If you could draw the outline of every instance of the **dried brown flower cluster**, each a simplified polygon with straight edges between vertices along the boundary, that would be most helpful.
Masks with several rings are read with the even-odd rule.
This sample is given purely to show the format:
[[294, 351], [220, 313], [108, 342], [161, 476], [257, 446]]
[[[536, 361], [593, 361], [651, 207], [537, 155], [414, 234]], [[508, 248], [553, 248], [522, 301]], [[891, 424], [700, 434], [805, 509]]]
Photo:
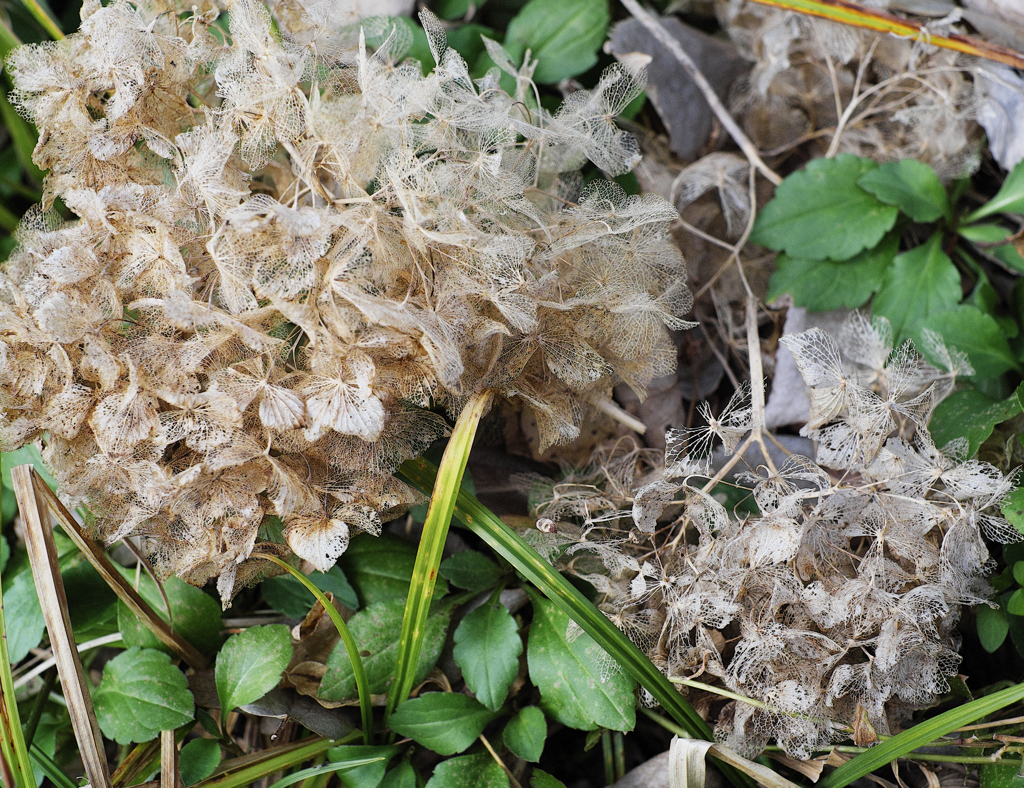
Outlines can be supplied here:
[[785, 339], [812, 393], [812, 414], [804, 431], [818, 442], [817, 458], [790, 456], [782, 467], [760, 468], [740, 478], [752, 491], [759, 516], [733, 517], [706, 488], [708, 438], [719, 439], [732, 452], [755, 423], [743, 391], [703, 432], [671, 434], [664, 464], [649, 452], [620, 447], [556, 484], [532, 479], [532, 491], [540, 528], [530, 538], [552, 557], [564, 549], [571, 568], [591, 581], [603, 596], [602, 608], [669, 676], [714, 683], [753, 701], [722, 704], [719, 696], [689, 689], [699, 706], [717, 709], [719, 738], [746, 754], [758, 754], [771, 737], [798, 759], [854, 732], [860, 741], [891, 732], [913, 709], [935, 702], [960, 660], [955, 629], [961, 605], [986, 603], [992, 592], [984, 578], [993, 566], [981, 535], [1007, 543], [1022, 536], [992, 510], [1012, 487], [1012, 480], [987, 463], [962, 458], [960, 444], [937, 450], [924, 425], [933, 406], [948, 392], [955, 377], [972, 372], [964, 357], [930, 336], [932, 355], [947, 361], [945, 371], [923, 362], [908, 344], [893, 351], [887, 320], [868, 321], [855, 313], [841, 337], [845, 360], [836, 341], [819, 328]]
[[[229, 8], [229, 36], [216, 26], [213, 5], [86, 2], [81, 30], [63, 41], [19, 48], [8, 59], [16, 106], [41, 130], [34, 160], [47, 170], [46, 201], [59, 197], [80, 219], [62, 224], [51, 210], [33, 211], [18, 233], [20, 245], [0, 276], [0, 445], [6, 450], [44, 439], [46, 458], [69, 501], [86, 504], [103, 539], [142, 535], [161, 568], [198, 584], [215, 575], [225, 599], [245, 577], [266, 516], [283, 518], [290, 548], [325, 571], [344, 550], [352, 527], [373, 532], [415, 498], [392, 471], [447, 432], [446, 421], [426, 408], [439, 403], [454, 415], [469, 394], [489, 389], [521, 400], [536, 413], [543, 445], [577, 436], [584, 409], [623, 380], [637, 390], [673, 367], [675, 354], [665, 326], [679, 328], [690, 304], [681, 257], [666, 235], [676, 211], [656, 196], [631, 197], [602, 177], [583, 189], [579, 168], [589, 160], [610, 176], [627, 172], [640, 158], [634, 141], [613, 120], [643, 86], [643, 76], [613, 65], [594, 90], [572, 93], [554, 116], [536, 105], [529, 61], [517, 68], [497, 43], [485, 42], [498, 67], [476, 82], [429, 12], [423, 17], [436, 67], [425, 77], [417, 61], [402, 60], [410, 39], [406, 26], [379, 19], [354, 27], [331, 27], [330, 3], [311, 5], [273, 30], [269, 11], [254, 0], [238, 0]], [[512, 96], [500, 88], [501, 70], [517, 85]]]

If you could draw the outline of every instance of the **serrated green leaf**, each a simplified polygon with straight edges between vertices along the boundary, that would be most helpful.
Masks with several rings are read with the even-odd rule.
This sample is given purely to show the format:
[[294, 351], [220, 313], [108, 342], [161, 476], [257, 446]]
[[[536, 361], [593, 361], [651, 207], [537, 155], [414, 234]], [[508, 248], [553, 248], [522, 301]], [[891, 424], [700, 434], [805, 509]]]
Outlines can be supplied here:
[[977, 630], [982, 647], [989, 653], [995, 652], [1005, 640], [1009, 629], [1009, 625], [1003, 610], [990, 608], [986, 605], [980, 605], [978, 609], [976, 621], [977, 625]]
[[1001, 507], [1001, 514], [1019, 530], [1024, 535], [1024, 487], [1020, 487], [1010, 492], [1003, 500]]
[[222, 753], [219, 743], [213, 739], [200, 738], [192, 740], [183, 746], [179, 755], [180, 772], [183, 785], [190, 786], [201, 781], [212, 775], [221, 762]]
[[848, 154], [841, 154], [833, 159], [817, 159], [810, 162], [805, 169], [788, 176], [777, 188], [774, 197], [758, 215], [751, 237], [752, 241], [766, 247], [782, 251], [797, 258], [841, 261], [849, 259], [863, 250], [875, 247], [894, 225], [898, 214], [897, 207], [886, 205], [856, 184], [858, 180], [877, 166], [873, 161]]
[[766, 299], [769, 303], [785, 293], [790, 293], [795, 304], [812, 312], [822, 312], [842, 308], [857, 308], [864, 304], [881, 286], [886, 272], [898, 252], [899, 234], [891, 231], [877, 246], [865, 250], [848, 260], [842, 261], [801, 259], [782, 253], [776, 259], [777, 270], [771, 278]]
[[345, 788], [377, 788], [383, 780], [389, 761], [402, 750], [398, 745], [377, 746], [355, 745], [343, 745], [328, 750], [327, 759], [332, 763], [340, 763], [380, 757], [381, 760], [338, 773], [339, 780]]
[[1017, 165], [1008, 175], [998, 192], [991, 200], [963, 218], [962, 223], [971, 224], [982, 218], [998, 213], [1024, 213], [1024, 162]]
[[[282, 575], [264, 580], [260, 587], [265, 600], [274, 610], [292, 618], [302, 619], [306, 616], [316, 601], [312, 593], [291, 575]], [[326, 574], [315, 570], [306, 577], [322, 591], [332, 593], [337, 601], [354, 611], [359, 609], [358, 597], [339, 566], [333, 566]]]
[[926, 318], [933, 314], [954, 309], [961, 298], [960, 274], [942, 248], [942, 236], [935, 232], [928, 241], [914, 249], [896, 256], [886, 273], [883, 283], [872, 303], [873, 313], [887, 318], [892, 325], [894, 335], [899, 342], [912, 337]]
[[253, 626], [228, 638], [217, 656], [215, 667], [215, 680], [223, 718], [234, 708], [251, 703], [276, 687], [292, 655], [291, 635], [287, 627], [280, 624]]
[[502, 573], [498, 565], [480, 553], [470, 550], [465, 550], [446, 559], [439, 565], [439, 572], [444, 577], [454, 586], [471, 591], [480, 591], [494, 586], [500, 578]]
[[539, 762], [547, 737], [547, 728], [545, 716], [539, 708], [534, 706], [528, 706], [521, 709], [516, 716], [511, 719], [506, 726], [503, 733], [503, 741], [510, 751], [518, 757], [529, 762]]
[[[373, 604], [358, 612], [346, 623], [363, 657], [370, 692], [377, 695], [387, 692], [394, 673], [398, 646], [396, 633], [400, 630], [405, 606], [404, 599], [395, 599]], [[355, 696], [356, 691], [354, 674], [344, 644], [338, 643], [327, 659], [327, 670], [321, 682], [318, 696], [326, 700], [342, 700]], [[437, 661], [446, 638], [450, 609], [446, 607], [437, 609], [428, 617], [423, 646], [417, 666], [415, 682], [422, 681]]]
[[[416, 547], [410, 543], [385, 533], [376, 537], [367, 534], [354, 537], [346, 551], [338, 561], [349, 582], [355, 590], [361, 607], [393, 599], [405, 599], [408, 594], [416, 555]], [[434, 592], [436, 599], [447, 593], [447, 582], [439, 577]]]
[[496, 715], [476, 700], [460, 693], [448, 692], [431, 692], [403, 702], [389, 718], [390, 727], [401, 736], [412, 738], [418, 743], [442, 755], [452, 755], [463, 751], [474, 743], [485, 727]]
[[381, 784], [381, 788], [417, 788], [420, 784], [418, 780], [416, 770], [408, 760], [402, 760], [395, 768], [388, 772]]
[[488, 753], [453, 758], [442, 762], [435, 768], [433, 776], [426, 784], [426, 788], [508, 788], [510, 784], [507, 775]]
[[1019, 368], [1004, 334], [994, 318], [969, 305], [961, 305], [955, 309], [930, 315], [920, 323], [920, 329], [929, 328], [942, 336], [948, 346], [966, 353], [977, 377], [982, 378], [996, 377], [1011, 369]]
[[971, 386], [952, 393], [937, 406], [929, 422], [929, 431], [936, 446], [943, 447], [953, 439], [964, 437], [968, 439], [968, 455], [973, 456], [981, 445], [991, 434], [995, 425], [1021, 413], [1021, 403], [1016, 394], [1004, 400], [994, 400]]
[[4, 577], [3, 597], [7, 644], [11, 663], [16, 664], [26, 656], [32, 648], [36, 647], [42, 639], [45, 628], [45, 623], [30, 570], [26, 567], [11, 578]]
[[101, 682], [92, 695], [97, 719], [103, 734], [121, 744], [150, 741], [162, 731], [177, 728], [191, 721], [194, 716], [194, 702], [185, 676], [179, 669], [171, 665], [170, 656], [160, 651], [133, 647], [115, 657], [105, 665]]
[[597, 63], [599, 50], [605, 39], [610, 18], [607, 0], [530, 0], [509, 23], [504, 43], [505, 48], [517, 65], [527, 49], [531, 50], [531, 57], [539, 61], [533, 78], [537, 83], [548, 84], [581, 74]]
[[469, 613], [459, 624], [454, 634], [455, 647], [453, 653], [455, 661], [462, 670], [467, 684], [482, 704], [492, 710], [497, 711], [504, 702], [509, 688], [516, 675], [523, 646], [516, 623], [509, 611], [493, 597], [482, 605]]
[[530, 630], [527, 657], [531, 679], [541, 692], [543, 709], [554, 719], [570, 727], [588, 731], [600, 727], [629, 732], [635, 724], [634, 680], [623, 672], [614, 670], [602, 670], [602, 663], [606, 665], [609, 659], [599, 644], [586, 633], [580, 633], [571, 643], [565, 638], [570, 619], [562, 610], [539, 595], [531, 593], [534, 615]]
[[539, 769], [534, 769], [530, 784], [530, 788], [566, 788], [563, 782], [551, 775]]
[[[220, 633], [223, 625], [220, 606], [216, 600], [199, 589], [173, 576], [163, 581], [164, 590], [170, 604], [175, 632], [202, 652], [209, 654], [216, 651], [222, 640]], [[117, 605], [117, 616], [118, 628], [127, 647], [135, 646], [173, 652], [154, 635], [130, 610], [124, 603], [119, 601]], [[149, 574], [142, 574], [137, 590], [163, 620], [169, 620], [163, 599]]]
[[897, 162], [886, 163], [867, 173], [857, 181], [858, 185], [886, 204], [895, 206], [916, 222], [933, 222], [944, 216], [951, 219], [952, 214], [946, 191], [931, 167], [915, 159], [904, 159]]

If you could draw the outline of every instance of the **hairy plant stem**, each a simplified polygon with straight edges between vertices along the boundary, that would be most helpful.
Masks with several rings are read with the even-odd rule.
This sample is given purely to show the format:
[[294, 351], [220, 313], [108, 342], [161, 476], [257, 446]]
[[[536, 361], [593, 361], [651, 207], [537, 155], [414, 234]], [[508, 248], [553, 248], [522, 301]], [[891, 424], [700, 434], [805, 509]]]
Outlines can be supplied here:
[[480, 419], [489, 406], [492, 394], [489, 390], [471, 396], [462, 410], [445, 451], [437, 473], [415, 562], [405, 609], [396, 658], [396, 672], [388, 694], [385, 720], [412, 691], [430, 607], [443, 549], [468, 459]]

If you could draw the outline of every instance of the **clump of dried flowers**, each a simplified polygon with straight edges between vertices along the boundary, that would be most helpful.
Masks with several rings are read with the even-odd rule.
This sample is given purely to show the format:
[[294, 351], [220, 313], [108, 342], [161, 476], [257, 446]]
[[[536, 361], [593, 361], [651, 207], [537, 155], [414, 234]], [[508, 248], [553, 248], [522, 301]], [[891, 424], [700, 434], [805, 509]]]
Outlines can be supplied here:
[[[931, 357], [943, 360], [944, 370], [924, 362], [908, 343], [893, 350], [891, 329], [884, 319], [869, 321], [855, 312], [837, 341], [818, 328], [784, 339], [811, 391], [811, 417], [803, 432], [817, 442], [817, 457], [790, 456], [781, 467], [761, 467], [739, 476], [756, 501], [758, 515], [732, 515], [713, 494], [708, 459], [711, 442], [720, 440], [730, 454], [758, 423], [747, 392], [741, 390], [717, 418], [705, 411], [708, 428], [669, 434], [666, 457], [622, 443], [556, 483], [538, 478], [525, 479], [539, 524], [529, 537], [542, 552], [589, 580], [600, 593], [602, 610], [670, 676], [687, 682], [695, 705], [717, 715], [717, 736], [749, 756], [760, 752], [772, 737], [792, 756], [803, 758], [843, 737], [869, 743], [897, 727], [913, 709], [935, 703], [960, 661], [955, 627], [961, 606], [986, 603], [992, 592], [984, 578], [993, 566], [982, 536], [1002, 542], [1020, 541], [1021, 535], [994, 511], [1014, 482], [988, 463], [964, 458], [966, 446], [958, 441], [939, 451], [925, 426], [934, 405], [950, 391], [957, 376], [972, 373], [965, 357], [926, 332]], [[750, 699], [723, 705], [712, 684]]]
[[643, 75], [612, 65], [594, 90], [572, 93], [553, 116], [535, 102], [530, 58], [518, 68], [496, 42], [484, 42], [497, 67], [475, 82], [429, 11], [422, 16], [436, 67], [424, 77], [419, 62], [403, 59], [412, 37], [400, 20], [367, 20], [355, 26], [332, 22], [331, 3], [310, 4], [274, 29], [268, 9], [253, 0], [231, 4], [228, 35], [214, 25], [219, 13], [211, 3], [88, 1], [80, 31], [63, 41], [19, 48], [8, 58], [16, 107], [41, 131], [34, 161], [47, 171], [45, 204], [58, 197], [80, 218], [65, 224], [48, 207], [32, 211], [18, 232], [19, 246], [0, 276], [0, 445], [6, 451], [38, 439], [67, 500], [85, 504], [102, 539], [140, 536], [161, 570], [199, 584], [216, 575], [225, 600], [250, 573], [266, 516], [282, 518], [290, 549], [324, 571], [345, 551], [351, 528], [374, 532], [416, 497], [392, 472], [447, 431], [446, 421], [427, 408], [437, 404], [456, 414], [469, 395], [489, 389], [522, 401], [536, 413], [543, 445], [577, 436], [585, 408], [607, 399], [618, 381], [642, 392], [652, 377], [672, 370], [676, 354], [665, 327], [681, 328], [690, 304], [681, 257], [666, 234], [675, 209], [654, 195], [630, 196], [602, 177], [584, 187], [579, 170], [589, 160], [610, 176], [627, 172], [639, 159], [637, 144], [613, 119], [643, 89]]

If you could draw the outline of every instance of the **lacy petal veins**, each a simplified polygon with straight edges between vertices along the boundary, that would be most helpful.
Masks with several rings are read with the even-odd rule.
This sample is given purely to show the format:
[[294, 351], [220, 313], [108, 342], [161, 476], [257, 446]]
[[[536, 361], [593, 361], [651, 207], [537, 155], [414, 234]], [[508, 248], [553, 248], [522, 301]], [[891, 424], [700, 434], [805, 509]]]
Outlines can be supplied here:
[[444, 420], [427, 409], [436, 403], [456, 414], [468, 395], [488, 388], [519, 399], [536, 414], [542, 447], [577, 436], [587, 402], [603, 401], [622, 380], [639, 392], [676, 362], [666, 328], [681, 328], [690, 304], [681, 257], [666, 235], [676, 211], [659, 197], [628, 197], [615, 183], [600, 178], [584, 188], [578, 169], [590, 159], [609, 175], [625, 174], [639, 159], [636, 143], [612, 119], [643, 89], [643, 75], [611, 66], [593, 91], [577, 91], [553, 116], [535, 104], [529, 61], [518, 69], [497, 43], [485, 42], [498, 67], [476, 82], [429, 12], [422, 17], [436, 65], [429, 76], [404, 56], [411, 37], [401, 20], [375, 19], [358, 26], [330, 26], [329, 2], [279, 20], [283, 35], [274, 34], [268, 10], [253, 0], [239, 0], [230, 7], [229, 36], [213, 25], [218, 13], [211, 4], [87, 2], [80, 31], [60, 42], [22, 47], [8, 57], [15, 105], [41, 130], [34, 161], [46, 170], [45, 204], [59, 197], [80, 218], [64, 224], [46, 207], [31, 212], [18, 232], [19, 246], [0, 276], [0, 444], [5, 451], [38, 440], [68, 502], [86, 504], [101, 538], [140, 537], [161, 568], [199, 584], [216, 575], [225, 600], [256, 570], [246, 562], [254, 551], [280, 549], [261, 540], [260, 525], [271, 515], [282, 518], [291, 550], [325, 571], [346, 548], [351, 529], [374, 531], [418, 497], [391, 473], [448, 431]]

